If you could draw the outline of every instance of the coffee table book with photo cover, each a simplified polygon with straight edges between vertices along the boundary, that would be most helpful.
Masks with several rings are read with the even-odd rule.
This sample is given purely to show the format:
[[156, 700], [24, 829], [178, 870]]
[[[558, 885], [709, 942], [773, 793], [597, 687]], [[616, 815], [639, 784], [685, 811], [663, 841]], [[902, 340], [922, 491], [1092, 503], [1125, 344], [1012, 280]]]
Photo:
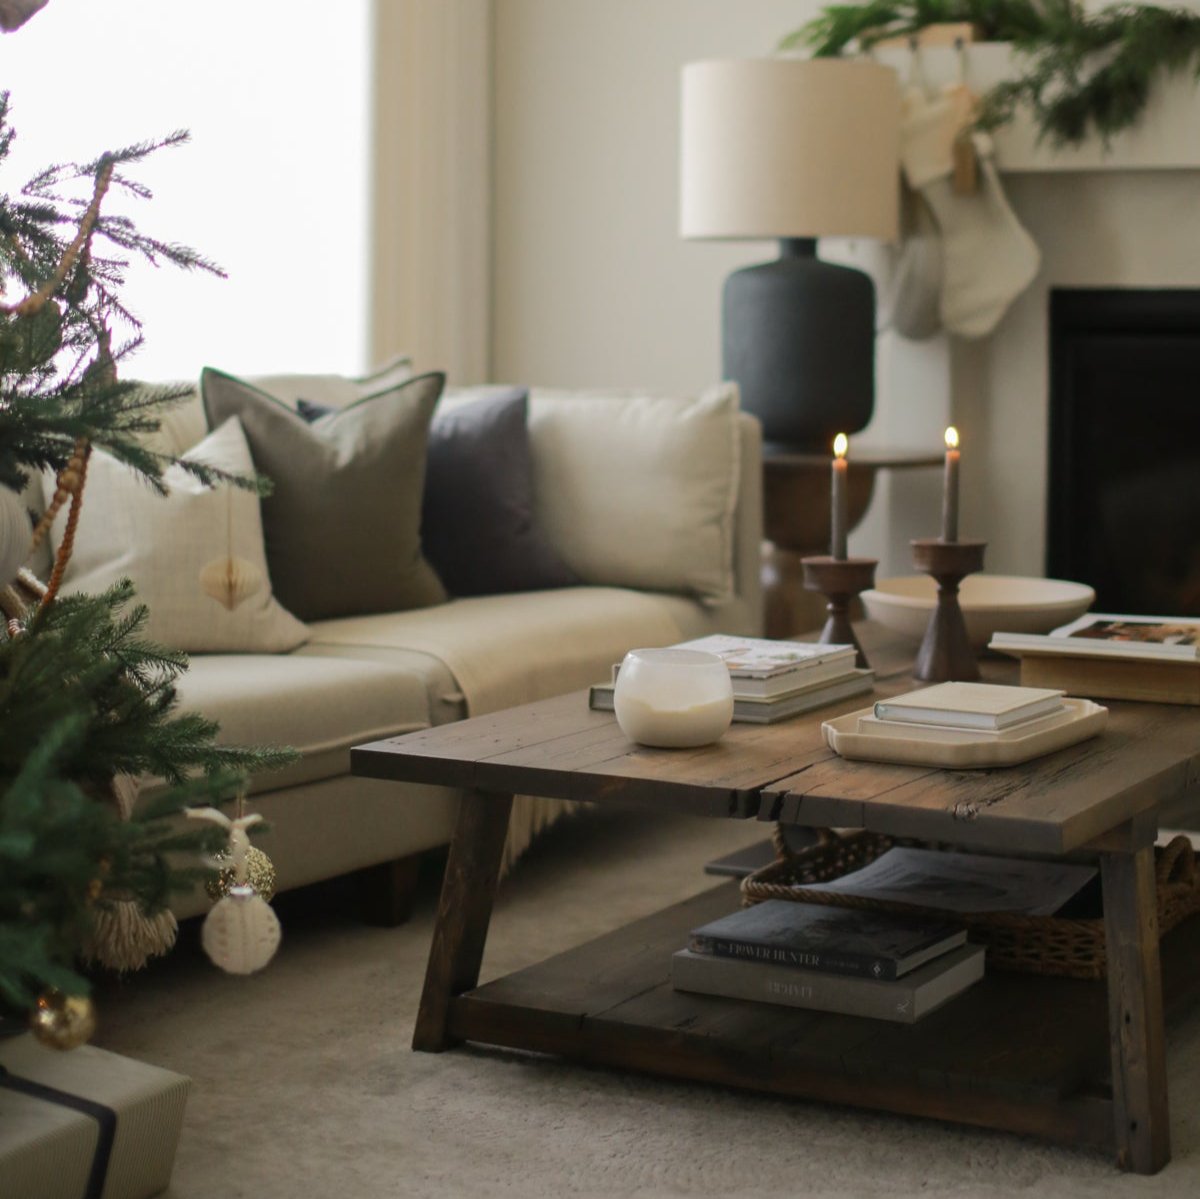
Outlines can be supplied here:
[[1003, 652], [1039, 653], [1147, 661], [1170, 661], [1200, 663], [1200, 619], [1179, 617], [1153, 617], [1090, 613], [1045, 635], [997, 631], [993, 635], [988, 648]]
[[742, 961], [680, 950], [672, 957], [672, 983], [673, 989], [739, 1000], [746, 1000], [911, 1024], [967, 989], [984, 975], [985, 947], [962, 944], [893, 981], [848, 977], [757, 961]]
[[1032, 720], [1060, 712], [1063, 706], [1061, 690], [966, 682], [945, 682], [876, 702], [873, 708], [875, 720], [907, 724], [982, 731], [1002, 731]]
[[[812, 683], [774, 699], [740, 696], [735, 688], [733, 720], [746, 723], [771, 724], [820, 707], [871, 691], [875, 674], [870, 669], [856, 669], [852, 667], [845, 675], [829, 681]], [[589, 707], [595, 710], [612, 711], [614, 706], [614, 684], [596, 684], [589, 689]]]
[[1045, 636], [996, 632], [988, 648], [1020, 658], [1022, 685], [1059, 687], [1071, 695], [1200, 706], [1200, 621], [1193, 618], [1157, 618], [1100, 614], [1090, 614]]
[[951, 922], [781, 900], [769, 900], [735, 912], [692, 930], [686, 948], [695, 954], [744, 962], [766, 962], [794, 969], [890, 981], [966, 942], [965, 929]]

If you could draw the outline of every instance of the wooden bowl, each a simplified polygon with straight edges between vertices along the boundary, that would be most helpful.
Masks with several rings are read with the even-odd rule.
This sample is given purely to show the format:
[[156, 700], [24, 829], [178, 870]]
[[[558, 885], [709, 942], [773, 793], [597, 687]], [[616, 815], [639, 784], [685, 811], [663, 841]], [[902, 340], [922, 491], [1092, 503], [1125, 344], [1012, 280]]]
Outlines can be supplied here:
[[[971, 647], [978, 652], [984, 650], [995, 631], [1045, 633], [1085, 613], [1094, 601], [1096, 592], [1087, 585], [1065, 580], [981, 574], [967, 575], [960, 588], [959, 599]], [[862, 592], [860, 597], [870, 619], [896, 631], [918, 638], [923, 636], [936, 600], [936, 582], [924, 574], [881, 579], [873, 589]]]

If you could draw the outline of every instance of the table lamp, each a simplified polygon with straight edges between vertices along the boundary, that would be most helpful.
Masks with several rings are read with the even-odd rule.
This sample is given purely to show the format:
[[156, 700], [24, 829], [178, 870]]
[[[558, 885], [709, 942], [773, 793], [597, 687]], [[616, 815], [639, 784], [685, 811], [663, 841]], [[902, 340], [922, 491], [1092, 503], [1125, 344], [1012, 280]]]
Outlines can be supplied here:
[[894, 241], [898, 235], [900, 89], [895, 71], [868, 60], [778, 58], [697, 62], [683, 67], [680, 235], [689, 239], [780, 239], [781, 254], [777, 261], [736, 270], [725, 282], [722, 309], [723, 375], [739, 383], [743, 407], [761, 420], [765, 442], [798, 449], [828, 449], [836, 432], [857, 432], [871, 420], [874, 392], [875, 299], [873, 283], [864, 272], [816, 258], [818, 237], [867, 237]]

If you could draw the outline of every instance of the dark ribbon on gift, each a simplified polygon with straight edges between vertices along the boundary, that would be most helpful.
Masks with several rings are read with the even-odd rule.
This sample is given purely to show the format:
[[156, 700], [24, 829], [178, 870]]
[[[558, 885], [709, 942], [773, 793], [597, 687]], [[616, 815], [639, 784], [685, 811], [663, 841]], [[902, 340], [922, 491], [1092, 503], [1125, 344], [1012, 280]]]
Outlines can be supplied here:
[[31, 1097], [72, 1109], [97, 1121], [99, 1131], [98, 1140], [86, 1188], [81, 1199], [101, 1199], [105, 1184], [117, 1127], [117, 1114], [115, 1110], [97, 1102], [15, 1075], [0, 1064], [0, 1086]]

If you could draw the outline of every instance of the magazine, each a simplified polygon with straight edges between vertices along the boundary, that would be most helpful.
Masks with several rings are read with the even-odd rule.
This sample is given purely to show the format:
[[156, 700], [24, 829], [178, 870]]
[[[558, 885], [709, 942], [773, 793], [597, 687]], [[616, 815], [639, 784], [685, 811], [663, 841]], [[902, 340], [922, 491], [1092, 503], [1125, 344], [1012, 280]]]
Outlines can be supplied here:
[[999, 632], [994, 633], [989, 648], [1005, 652], [1023, 652], [1098, 657], [1112, 657], [1147, 660], [1200, 661], [1200, 620], [1182, 617], [1154, 617], [1096, 613], [1090, 613], [1045, 635]]
[[1093, 866], [1055, 861], [1039, 861], [907, 847], [894, 847], [861, 869], [826, 883], [806, 884], [806, 889], [849, 894], [958, 913], [1010, 912], [1046, 916], [1058, 910], [1097, 874]]
[[732, 677], [765, 678], [806, 668], [811, 665], [833, 661], [853, 659], [858, 654], [855, 646], [738, 637], [716, 634], [676, 644], [676, 648], [704, 651], [715, 654], [725, 661]]

